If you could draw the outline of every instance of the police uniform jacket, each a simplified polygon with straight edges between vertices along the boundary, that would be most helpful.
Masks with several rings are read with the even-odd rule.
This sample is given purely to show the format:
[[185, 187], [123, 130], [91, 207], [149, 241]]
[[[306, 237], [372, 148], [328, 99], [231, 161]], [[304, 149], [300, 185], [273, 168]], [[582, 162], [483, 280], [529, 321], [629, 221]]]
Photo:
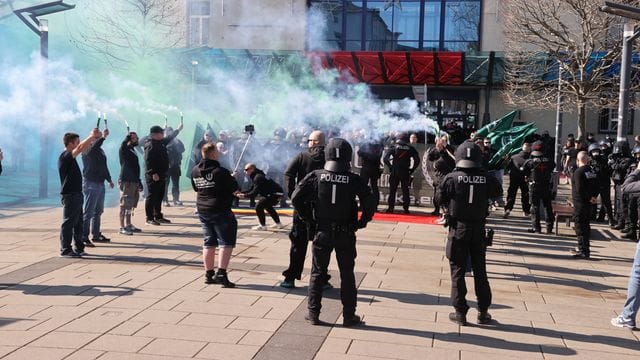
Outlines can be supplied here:
[[626, 177], [621, 189], [624, 194], [633, 195], [640, 194], [640, 170], [636, 170], [632, 172]]
[[284, 174], [285, 184], [288, 197], [291, 198], [292, 194], [296, 187], [296, 183], [300, 181], [308, 174], [312, 171], [323, 168], [325, 162], [324, 151], [324, 146], [314, 146], [299, 154], [291, 160]]
[[594, 157], [590, 160], [589, 164], [594, 172], [597, 174], [598, 185], [600, 189], [609, 189], [611, 184], [611, 169], [607, 162], [606, 157], [602, 156], [597, 156], [599, 157]]
[[[401, 174], [408, 173], [412, 173], [420, 164], [420, 158], [416, 149], [404, 141], [398, 139], [395, 144], [388, 150], [384, 157], [384, 164], [388, 166], [391, 170], [393, 172]], [[413, 158], [413, 164], [411, 161]]]
[[611, 177], [615, 185], [621, 185], [629, 173], [633, 160], [627, 157], [619, 158], [613, 160], [611, 167], [612, 173]]
[[323, 169], [310, 172], [298, 185], [291, 198], [293, 206], [303, 220], [315, 222], [320, 225], [327, 224], [353, 225], [357, 223], [358, 206], [355, 200], [357, 196], [361, 203], [362, 213], [360, 221], [366, 223], [372, 219], [375, 208], [375, 199], [368, 185], [364, 183], [358, 175], [351, 172], [336, 173]]
[[191, 181], [193, 189], [197, 192], [197, 197], [196, 204], [199, 212], [218, 212], [231, 211], [231, 206], [234, 199], [234, 192], [238, 190], [238, 185], [235, 179], [226, 168], [220, 166], [219, 162], [215, 160], [204, 159], [191, 170]]
[[481, 221], [485, 220], [488, 214], [487, 209], [487, 199], [502, 196], [503, 191], [497, 179], [492, 176], [488, 176], [485, 170], [480, 168], [474, 169], [456, 169], [445, 177], [440, 189], [440, 200], [442, 204], [448, 205], [449, 214], [452, 219], [462, 221]]

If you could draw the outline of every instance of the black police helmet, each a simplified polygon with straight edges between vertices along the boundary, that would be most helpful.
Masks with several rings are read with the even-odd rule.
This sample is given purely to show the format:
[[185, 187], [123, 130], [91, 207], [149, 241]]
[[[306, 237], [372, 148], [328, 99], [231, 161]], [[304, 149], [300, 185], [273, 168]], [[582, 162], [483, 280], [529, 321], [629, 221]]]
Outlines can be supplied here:
[[630, 148], [629, 143], [625, 140], [621, 140], [623, 141], [618, 141], [614, 144], [612, 153], [613, 155], [628, 156], [630, 155]]
[[635, 155], [633, 156], [640, 154], [640, 146], [637, 145], [633, 147], [632, 151], [632, 155]]
[[330, 138], [325, 147], [325, 161], [324, 169], [333, 172], [345, 172], [351, 169], [350, 163], [352, 159], [353, 151], [351, 146], [345, 139], [339, 138]]
[[595, 151], [599, 152], [597, 153], [599, 154], [601, 150], [600, 147], [600, 145], [596, 143], [593, 143], [589, 145], [588, 149], [588, 153], [591, 154]]
[[478, 145], [471, 141], [465, 141], [456, 149], [455, 153], [456, 167], [459, 168], [478, 168], [482, 167], [482, 151]]
[[610, 146], [610, 145], [607, 140], [602, 140], [599, 142], [599, 146], [601, 150], [605, 150], [609, 148]]
[[531, 156], [535, 157], [539, 157], [543, 156], [544, 145], [542, 141], [537, 141], [533, 143], [532, 148]]

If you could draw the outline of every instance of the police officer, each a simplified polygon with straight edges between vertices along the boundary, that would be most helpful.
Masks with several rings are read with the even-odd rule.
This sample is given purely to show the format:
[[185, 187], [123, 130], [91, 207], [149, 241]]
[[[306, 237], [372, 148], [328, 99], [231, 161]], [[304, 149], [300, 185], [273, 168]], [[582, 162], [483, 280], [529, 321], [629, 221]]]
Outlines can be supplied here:
[[401, 132], [397, 137], [395, 144], [387, 151], [384, 157], [384, 164], [390, 168], [388, 207], [386, 213], [393, 213], [396, 200], [396, 193], [398, 185], [401, 185], [403, 197], [403, 207], [405, 215], [409, 213], [410, 199], [410, 195], [409, 188], [411, 180], [411, 175], [420, 164], [420, 160], [419, 155], [416, 149], [407, 143], [407, 135]]
[[440, 190], [441, 203], [447, 207], [449, 232], [446, 248], [446, 255], [449, 260], [451, 271], [451, 302], [456, 311], [449, 314], [449, 319], [457, 324], [466, 325], [466, 315], [469, 308], [466, 299], [467, 291], [465, 277], [468, 259], [470, 255], [479, 312], [477, 319], [478, 323], [487, 324], [491, 319], [488, 309], [491, 304], [491, 292], [486, 270], [486, 246], [485, 225], [488, 214], [487, 207], [488, 198], [502, 195], [502, 189], [495, 177], [487, 175], [486, 171], [482, 168], [482, 152], [479, 146], [470, 141], [464, 141], [455, 152], [456, 164], [456, 169], [445, 177]]
[[364, 182], [370, 185], [374, 196], [376, 200], [376, 209], [379, 202], [379, 194], [378, 181], [381, 175], [381, 160], [384, 148], [382, 141], [371, 141], [364, 144], [358, 149], [357, 153], [361, 160], [361, 168], [360, 175]]
[[[611, 171], [606, 158], [603, 153], [602, 144], [596, 144], [594, 143], [589, 145], [588, 150], [590, 157], [589, 165], [593, 171], [597, 175], [598, 185], [598, 192], [601, 202], [600, 216], [597, 217], [597, 221], [604, 221], [605, 211], [608, 218], [610, 225], [614, 225], [613, 214], [611, 203], [610, 191], [611, 175]], [[593, 204], [592, 209], [592, 218], [597, 216], [597, 204]]]
[[529, 159], [531, 152], [531, 146], [529, 143], [525, 143], [519, 153], [511, 157], [507, 166], [509, 173], [509, 184], [507, 196], [507, 202], [504, 211], [504, 218], [508, 218], [508, 217], [514, 206], [518, 189], [521, 191], [521, 199], [524, 216], [529, 216], [530, 212], [530, 207], [528, 185], [525, 178], [525, 174], [521, 169], [526, 161]]
[[614, 184], [615, 206], [616, 225], [612, 226], [613, 229], [620, 230], [624, 229], [627, 214], [623, 205], [623, 195], [621, 189], [621, 187], [625, 179], [628, 174], [633, 161], [631, 157], [629, 143], [625, 140], [621, 141], [618, 141], [614, 144], [611, 156], [608, 162], [611, 168], [612, 173], [611, 178]]
[[[292, 159], [285, 171], [284, 178], [288, 197], [291, 198], [293, 192], [297, 183], [303, 179], [309, 173], [318, 169], [322, 169], [325, 163], [324, 153], [325, 137], [323, 131], [313, 131], [308, 137], [308, 147], [307, 151], [302, 152]], [[289, 235], [291, 243], [289, 261], [289, 267], [282, 273], [285, 278], [280, 284], [281, 287], [287, 288], [291, 288], [295, 287], [295, 279], [300, 280], [304, 265], [309, 240], [313, 239], [313, 231], [307, 228], [307, 224], [300, 219], [294, 208], [292, 228]]]
[[598, 186], [597, 175], [589, 165], [589, 157], [586, 151], [580, 151], [577, 156], [577, 164], [578, 168], [574, 171], [572, 179], [572, 195], [574, 214], [575, 230], [578, 242], [578, 246], [573, 251], [573, 258], [580, 259], [590, 259], [590, 224], [592, 209], [591, 205], [595, 203], [598, 192]]
[[548, 234], [552, 233], [554, 221], [553, 211], [551, 204], [552, 196], [551, 185], [552, 173], [555, 166], [554, 161], [544, 155], [543, 143], [537, 140], [532, 146], [531, 158], [525, 162], [522, 169], [528, 179], [531, 208], [531, 213], [532, 227], [527, 231], [533, 233], [541, 233], [540, 216], [540, 203], [544, 206], [546, 213], [546, 231]]
[[[640, 196], [640, 174], [637, 170], [637, 163], [633, 162], [630, 167], [629, 173], [626, 177], [621, 187], [623, 203], [624, 218], [629, 220], [625, 223], [625, 228], [620, 231], [624, 234], [620, 238], [637, 241], [637, 237], [638, 207]], [[640, 146], [633, 146], [632, 155], [636, 161], [637, 161], [640, 156]]]
[[[308, 315], [304, 318], [310, 323], [316, 325], [320, 324], [321, 299], [331, 253], [335, 248], [341, 279], [341, 299], [343, 307], [343, 326], [353, 326], [361, 323], [360, 317], [355, 314], [357, 295], [354, 271], [356, 252], [356, 240], [355, 231], [360, 228], [364, 228], [371, 219], [375, 208], [375, 200], [369, 188], [357, 174], [350, 172], [350, 163], [352, 156], [352, 148], [346, 140], [339, 138], [331, 138], [325, 149], [326, 162], [323, 169], [314, 171], [307, 175], [298, 185], [292, 196], [292, 204], [302, 219], [314, 225], [318, 229], [313, 241], [313, 260], [308, 295]], [[358, 207], [356, 201], [357, 195], [362, 208], [362, 215], [358, 220]]]

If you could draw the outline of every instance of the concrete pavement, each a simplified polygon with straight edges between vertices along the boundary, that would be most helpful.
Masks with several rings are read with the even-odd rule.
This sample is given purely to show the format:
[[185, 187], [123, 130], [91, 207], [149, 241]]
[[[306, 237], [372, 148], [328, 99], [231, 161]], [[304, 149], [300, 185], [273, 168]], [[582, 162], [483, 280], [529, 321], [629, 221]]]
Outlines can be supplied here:
[[[288, 229], [263, 232], [249, 230], [257, 222], [255, 216], [239, 216], [239, 239], [228, 276], [239, 285], [234, 290], [204, 284], [201, 263], [201, 230], [193, 208], [193, 192], [184, 193], [187, 206], [165, 208], [165, 214], [174, 224], [155, 227], [145, 226], [143, 211], [138, 209], [133, 222], [145, 231], [132, 237], [117, 234], [117, 208], [108, 208], [103, 216], [103, 231], [113, 242], [86, 249], [91, 255], [79, 261], [57, 257], [61, 208], [46, 206], [0, 208], [0, 357], [8, 359], [174, 359], [191, 358], [214, 359], [512, 359], [517, 358], [636, 359], [640, 357], [639, 333], [612, 327], [608, 321], [622, 310], [635, 243], [613, 239], [616, 235], [600, 225], [595, 227], [591, 261], [572, 260], [567, 253], [575, 244], [571, 229], [560, 224], [561, 236], [525, 233], [528, 222], [515, 210], [509, 219], [495, 218], [490, 221], [497, 234], [487, 259], [494, 304], [490, 310], [496, 322], [492, 325], [459, 327], [448, 320], [450, 283], [448, 264], [444, 256], [445, 228], [431, 225], [374, 222], [358, 234], [357, 279], [359, 283], [358, 311], [367, 324], [358, 328], [342, 328], [338, 288], [327, 292], [321, 319], [331, 324], [314, 328], [304, 322], [309, 262], [297, 289], [287, 290], [277, 286], [288, 260]], [[339, 285], [336, 263], [332, 260], [333, 284]], [[468, 277], [469, 299], [474, 300], [472, 278]], [[467, 319], [476, 320], [473, 305]], [[285, 217], [282, 222], [289, 225], [291, 218]]]

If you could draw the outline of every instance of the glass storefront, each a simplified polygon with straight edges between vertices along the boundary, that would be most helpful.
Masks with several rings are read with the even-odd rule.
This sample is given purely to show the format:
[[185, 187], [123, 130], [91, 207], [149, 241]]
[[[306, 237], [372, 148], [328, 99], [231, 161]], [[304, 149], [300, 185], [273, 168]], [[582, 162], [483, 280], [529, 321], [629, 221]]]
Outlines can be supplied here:
[[[310, 50], [391, 51], [458, 51], [479, 50], [479, 42], [481, 7], [481, 0], [371, 0], [359, 1], [337, 0], [310, 0], [309, 3], [315, 14], [320, 13], [325, 20], [324, 33], [321, 40], [310, 45]], [[310, 22], [310, 26], [317, 26], [317, 22]], [[310, 27], [309, 31], [316, 31]]]

